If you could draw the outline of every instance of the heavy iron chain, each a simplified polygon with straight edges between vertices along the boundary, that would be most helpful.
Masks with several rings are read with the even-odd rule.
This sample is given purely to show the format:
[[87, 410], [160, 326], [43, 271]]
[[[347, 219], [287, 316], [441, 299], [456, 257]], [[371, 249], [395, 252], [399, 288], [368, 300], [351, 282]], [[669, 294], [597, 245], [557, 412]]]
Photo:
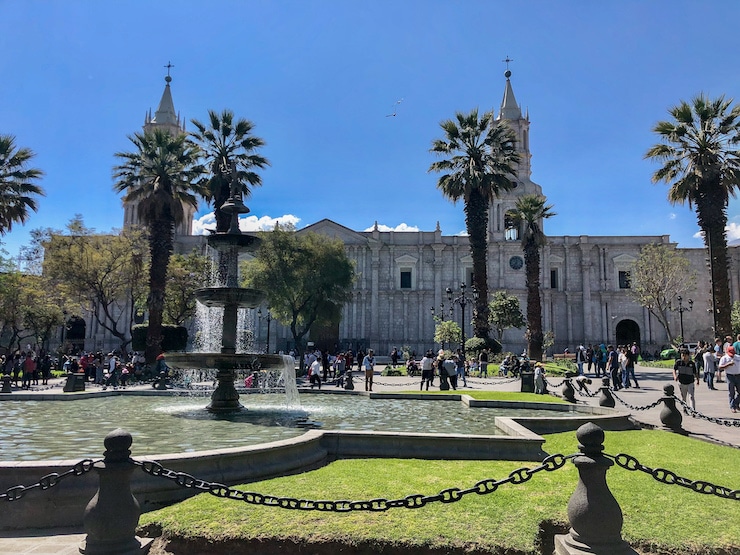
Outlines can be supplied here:
[[384, 511], [394, 508], [416, 509], [435, 502], [448, 503], [457, 502], [465, 496], [473, 493], [481, 495], [495, 492], [500, 486], [508, 483], [521, 484], [531, 479], [533, 475], [544, 470], [549, 472], [562, 468], [568, 460], [574, 458], [577, 454], [568, 455], [554, 454], [544, 459], [541, 465], [534, 468], [523, 467], [512, 471], [507, 478], [499, 480], [487, 479], [477, 482], [473, 487], [462, 489], [456, 487], [444, 489], [435, 495], [412, 494], [402, 498], [392, 500], [381, 498], [357, 501], [343, 500], [314, 500], [275, 496], [239, 490], [222, 484], [198, 479], [188, 474], [167, 469], [157, 462], [151, 461], [132, 461], [145, 472], [153, 476], [159, 476], [173, 481], [181, 487], [201, 490], [217, 497], [242, 501], [248, 504], [297, 510], [312, 511], [346, 512], [355, 511]]
[[653, 403], [652, 404], [641, 407], [634, 406], [628, 403], [617, 396], [614, 390], [612, 390], [612, 395], [618, 402], [632, 410], [637, 411], [643, 411], [651, 409], [658, 406], [662, 403], [662, 398]]
[[91, 459], [83, 459], [77, 463], [67, 471], [61, 474], [57, 473], [51, 473], [44, 476], [37, 483], [28, 486], [18, 485], [7, 489], [4, 493], [0, 493], [0, 500], [11, 501], [15, 501], [20, 499], [27, 493], [35, 489], [46, 490], [58, 485], [64, 479], [71, 476], [81, 476], [89, 472], [93, 469], [95, 463], [101, 460], [95, 461]]
[[515, 382], [520, 381], [520, 377], [507, 378], [501, 379], [495, 378], [491, 378], [491, 381], [485, 381], [481, 378], [477, 379], [468, 377], [467, 381], [474, 383], [490, 385], [496, 386], [498, 385], [502, 385]]
[[401, 387], [405, 387], [414, 385], [415, 386], [419, 384], [420, 380], [420, 377], [419, 380], [411, 382], [397, 383], [385, 383], [380, 381], [374, 380], [373, 383], [375, 385], [390, 386]]
[[731, 419], [711, 417], [703, 414], [692, 408], [680, 398], [675, 397], [677, 401], [681, 404], [684, 410], [684, 413], [693, 417], [703, 419], [713, 423], [730, 427], [740, 427], [740, 419]]
[[677, 485], [691, 490], [695, 492], [710, 495], [714, 495], [723, 498], [733, 500], [740, 501], [740, 490], [736, 490], [723, 486], [719, 486], [706, 481], [700, 480], [693, 481], [687, 478], [682, 477], [669, 470], [658, 468], [651, 468], [643, 465], [633, 456], [621, 453], [615, 456], [607, 454], [605, 456], [615, 461], [618, 466], [631, 471], [640, 471], [650, 475], [657, 481], [670, 485]]
[[567, 380], [565, 379], [558, 384], [552, 384], [548, 382], [546, 378], [544, 380], [547, 386], [552, 388], [555, 389], [556, 389], [562, 386], [566, 383]]

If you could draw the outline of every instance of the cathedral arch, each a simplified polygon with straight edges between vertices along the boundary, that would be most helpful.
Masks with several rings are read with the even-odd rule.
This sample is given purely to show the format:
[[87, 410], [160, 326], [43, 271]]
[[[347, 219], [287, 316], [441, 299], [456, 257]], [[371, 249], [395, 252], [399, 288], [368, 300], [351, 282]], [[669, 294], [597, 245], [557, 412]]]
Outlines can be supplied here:
[[640, 345], [640, 326], [633, 320], [629, 319], [625, 319], [618, 322], [615, 330], [616, 342], [617, 345], [630, 345], [634, 342]]

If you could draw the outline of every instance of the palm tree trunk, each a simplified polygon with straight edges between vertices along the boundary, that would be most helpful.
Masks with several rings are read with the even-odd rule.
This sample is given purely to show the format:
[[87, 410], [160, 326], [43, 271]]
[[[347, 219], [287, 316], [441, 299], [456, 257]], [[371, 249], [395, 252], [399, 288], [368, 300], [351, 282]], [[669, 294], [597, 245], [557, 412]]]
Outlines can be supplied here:
[[[732, 334], [731, 317], [731, 304], [729, 280], [729, 265], [725, 227], [727, 222], [726, 205], [723, 199], [716, 199], [708, 194], [696, 201], [697, 219], [700, 227], [704, 232], [704, 240], [709, 252], [711, 273], [713, 306], [715, 312], [713, 321], [715, 326], [715, 335], [722, 338]], [[706, 192], [711, 187], [703, 187]]]
[[150, 225], [149, 234], [149, 241], [151, 260], [149, 279], [150, 292], [148, 299], [149, 322], [147, 332], [145, 356], [147, 363], [154, 363], [157, 357], [162, 351], [162, 327], [167, 270], [173, 247], [173, 233], [174, 227], [173, 222], [165, 220], [157, 220]]
[[488, 245], [487, 234], [488, 202], [474, 187], [464, 207], [473, 265], [473, 285], [477, 291], [478, 297], [475, 303], [473, 313], [473, 333], [475, 337], [488, 339], [490, 331], [488, 299], [487, 258], [487, 249]]
[[527, 303], [527, 323], [528, 355], [530, 359], [537, 361], [542, 361], [543, 349], [542, 313], [540, 293], [540, 255], [538, 245], [533, 241], [528, 241], [524, 250], [526, 273]]

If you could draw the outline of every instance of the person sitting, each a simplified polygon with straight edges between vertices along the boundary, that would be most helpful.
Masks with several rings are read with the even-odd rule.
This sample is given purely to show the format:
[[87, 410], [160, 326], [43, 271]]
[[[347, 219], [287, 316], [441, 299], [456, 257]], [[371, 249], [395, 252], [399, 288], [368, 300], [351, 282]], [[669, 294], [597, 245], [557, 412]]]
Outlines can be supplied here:
[[413, 357], [410, 357], [406, 363], [406, 370], [408, 376], [417, 376], [419, 373], [419, 368], [417, 363]]

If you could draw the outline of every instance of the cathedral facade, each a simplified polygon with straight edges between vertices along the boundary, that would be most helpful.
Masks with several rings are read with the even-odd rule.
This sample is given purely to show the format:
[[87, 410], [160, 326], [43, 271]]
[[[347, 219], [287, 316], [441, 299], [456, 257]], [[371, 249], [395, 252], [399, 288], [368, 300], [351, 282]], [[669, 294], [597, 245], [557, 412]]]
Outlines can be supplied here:
[[[455, 305], [451, 315], [446, 291], [449, 286], [459, 296], [461, 284], [472, 285], [472, 260], [466, 235], [442, 235], [438, 224], [433, 231], [404, 232], [380, 231], [377, 225], [370, 231], [355, 231], [325, 218], [302, 229], [298, 233], [314, 232], [342, 240], [358, 274], [349, 303], [344, 306], [340, 321], [310, 339], [330, 349], [373, 348], [382, 356], [395, 347], [407, 346], [418, 354], [434, 347], [435, 313], [462, 323], [461, 306]], [[630, 271], [645, 244], [660, 244], [676, 247], [669, 236], [602, 236], [570, 235], [549, 237], [541, 252], [541, 290], [544, 332], [553, 332], [554, 344], [548, 351], [549, 355], [582, 344], [636, 342], [652, 353], [670, 342], [663, 328], [649, 311], [634, 301], [630, 289]], [[541, 186], [531, 180], [530, 120], [517, 103], [507, 70], [503, 99], [495, 118], [506, 121], [515, 132], [521, 160], [516, 171], [515, 187], [494, 200], [488, 215], [488, 281], [490, 293], [501, 290], [516, 296], [526, 314], [525, 270], [519, 231], [506, 216], [523, 194], [544, 194]], [[675, 331], [682, 315], [686, 341], [713, 339], [711, 289], [705, 249], [679, 249], [690, 261], [698, 277], [694, 289], [685, 296], [693, 300], [693, 311], [672, 314]], [[255, 315], [256, 342], [272, 351], [287, 351], [294, 346], [288, 328]], [[146, 114], [145, 131], [161, 125], [179, 133], [185, 129], [174, 109], [169, 77], [156, 115]], [[205, 252], [205, 237], [191, 235], [193, 211], [176, 232], [176, 251], [185, 253], [197, 248]], [[502, 336], [505, 351], [521, 352], [526, 346], [524, 329], [509, 329]], [[740, 298], [739, 266], [740, 249], [730, 247], [732, 299]], [[124, 206], [124, 226], [136, 223], [134, 206]], [[471, 304], [464, 321], [466, 338], [472, 336]], [[95, 337], [95, 344], [106, 343], [107, 337]]]

